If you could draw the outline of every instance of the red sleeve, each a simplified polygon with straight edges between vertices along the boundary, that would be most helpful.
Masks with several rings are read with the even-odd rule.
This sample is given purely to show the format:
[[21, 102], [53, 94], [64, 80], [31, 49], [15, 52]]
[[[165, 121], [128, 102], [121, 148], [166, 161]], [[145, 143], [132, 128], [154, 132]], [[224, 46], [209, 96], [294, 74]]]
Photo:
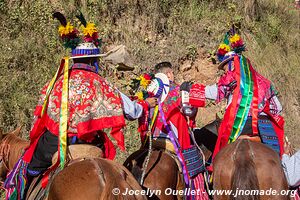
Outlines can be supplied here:
[[148, 129], [149, 123], [148, 125], [149, 115], [149, 110], [150, 108], [148, 102], [144, 100], [140, 101], [138, 101], [138, 104], [142, 105], [143, 109], [143, 113], [141, 117], [138, 120], [139, 123], [138, 130], [140, 133], [141, 141], [143, 142], [146, 136]]

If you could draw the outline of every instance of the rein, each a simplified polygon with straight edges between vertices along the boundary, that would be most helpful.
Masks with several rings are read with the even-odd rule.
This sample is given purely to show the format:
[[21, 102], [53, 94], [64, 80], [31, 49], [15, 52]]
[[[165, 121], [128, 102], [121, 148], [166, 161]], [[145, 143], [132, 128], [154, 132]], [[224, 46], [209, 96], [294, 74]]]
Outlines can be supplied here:
[[148, 152], [146, 159], [143, 164], [143, 170], [140, 182], [141, 185], [143, 185], [146, 172], [150, 159], [152, 151], [152, 137], [151, 132], [148, 132], [149, 141], [149, 145]]

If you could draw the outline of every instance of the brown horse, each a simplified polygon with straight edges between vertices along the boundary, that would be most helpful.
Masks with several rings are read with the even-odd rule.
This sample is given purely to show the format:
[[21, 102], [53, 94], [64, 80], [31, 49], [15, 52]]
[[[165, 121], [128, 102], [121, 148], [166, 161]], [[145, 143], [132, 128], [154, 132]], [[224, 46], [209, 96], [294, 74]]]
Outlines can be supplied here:
[[[155, 199], [166, 200], [181, 199], [182, 197], [174, 195], [166, 195], [165, 190], [170, 187], [173, 191], [178, 190], [184, 189], [184, 183], [181, 174], [179, 170], [178, 165], [172, 156], [172, 154], [164, 150], [158, 149], [154, 149], [151, 154], [147, 168], [145, 170], [144, 183], [143, 181], [142, 187], [147, 191], [153, 191], [153, 193], [148, 193], [148, 199]], [[131, 172], [140, 183], [143, 171], [143, 165], [147, 158], [148, 150], [146, 149], [140, 149], [129, 156], [125, 162], [124, 161], [124, 166]]]
[[2, 134], [2, 132], [0, 132], [0, 161], [1, 159], [0, 168], [0, 175], [1, 181], [5, 181], [6, 175], [14, 166], [15, 165], [22, 154], [25, 148], [29, 145], [29, 141], [26, 140], [19, 137], [20, 133], [21, 127], [20, 127], [15, 130], [11, 132], [6, 134]]
[[[126, 168], [112, 161], [98, 158], [100, 159], [85, 159], [77, 160], [55, 175], [50, 186], [48, 199], [63, 200], [74, 199], [72, 200], [91, 199], [96, 199], [146, 199], [146, 197], [138, 194], [124, 195], [113, 195], [113, 188], [118, 188], [122, 193], [126, 190], [139, 191], [143, 190], [138, 183]], [[12, 132], [4, 135], [0, 134], [1, 141], [0, 146], [1, 165], [0, 168], [4, 171], [0, 171], [1, 174], [6, 175], [14, 166], [29, 143], [28, 141], [18, 137], [20, 130], [20, 128]], [[40, 195], [40, 194], [30, 187], [26, 199], [37, 199], [34, 195]], [[44, 199], [47, 197], [41, 196], [38, 199]], [[5, 176], [1, 178], [5, 179]]]
[[[98, 158], [92, 158], [78, 161], [68, 166], [56, 175], [55, 176], [50, 186], [48, 200], [71, 200], [94, 199], [96, 200], [113, 199], [143, 200], [147, 198], [139, 193], [143, 190], [131, 173], [123, 166], [119, 164], [109, 160]], [[130, 191], [137, 191], [137, 193], [130, 193]]]
[[289, 199], [289, 196], [281, 195], [270, 195], [271, 191], [278, 193], [284, 190], [288, 190], [288, 185], [282, 168], [280, 159], [277, 153], [262, 143], [254, 142], [247, 140], [241, 139], [225, 147], [218, 153], [213, 162], [214, 169], [213, 176], [213, 185], [215, 190], [232, 190], [234, 195], [215, 195], [214, 200], [272, 200], [285, 200]]

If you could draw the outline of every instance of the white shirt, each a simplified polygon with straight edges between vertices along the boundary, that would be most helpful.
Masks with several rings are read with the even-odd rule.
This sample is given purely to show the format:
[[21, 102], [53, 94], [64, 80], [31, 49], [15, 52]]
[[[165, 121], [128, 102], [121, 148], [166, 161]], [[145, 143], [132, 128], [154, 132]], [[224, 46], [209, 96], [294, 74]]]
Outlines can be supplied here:
[[300, 186], [300, 150], [299, 150], [292, 156], [288, 156], [287, 154], [283, 154], [282, 159], [282, 164], [284, 171], [285, 174], [289, 184], [291, 187], [295, 187]]

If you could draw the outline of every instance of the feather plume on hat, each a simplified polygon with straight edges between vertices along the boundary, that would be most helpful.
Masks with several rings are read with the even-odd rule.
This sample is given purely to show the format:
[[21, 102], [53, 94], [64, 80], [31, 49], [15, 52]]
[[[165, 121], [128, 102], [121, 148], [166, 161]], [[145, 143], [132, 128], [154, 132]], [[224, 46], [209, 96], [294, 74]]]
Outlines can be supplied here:
[[66, 48], [69, 48], [74, 49], [81, 41], [79, 37], [79, 33], [77, 29], [72, 26], [70, 22], [68, 22], [63, 14], [59, 12], [56, 12], [52, 14], [53, 18], [58, 20], [61, 24], [58, 31], [63, 44]]
[[83, 33], [84, 37], [84, 41], [86, 42], [90, 42], [94, 43], [95, 46], [101, 46], [102, 41], [100, 40], [98, 35], [98, 31], [94, 23], [90, 22], [87, 22], [83, 15], [81, 11], [77, 11], [79, 12], [79, 14], [75, 16], [80, 20], [81, 24], [82, 24], [81, 29]]

